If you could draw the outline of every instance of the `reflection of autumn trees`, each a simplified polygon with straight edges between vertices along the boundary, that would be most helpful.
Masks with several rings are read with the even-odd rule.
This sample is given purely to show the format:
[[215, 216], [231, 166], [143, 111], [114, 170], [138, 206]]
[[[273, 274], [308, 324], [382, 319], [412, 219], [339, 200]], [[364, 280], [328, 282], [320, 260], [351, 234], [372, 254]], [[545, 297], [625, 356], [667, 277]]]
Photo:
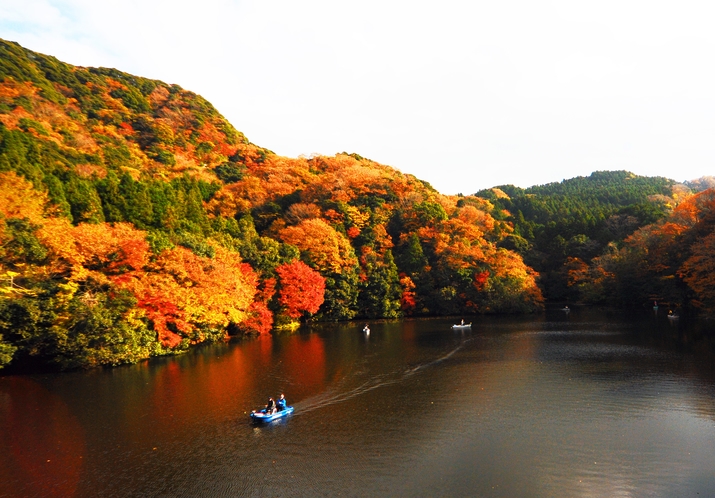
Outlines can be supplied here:
[[15, 483], [14, 491], [27, 496], [75, 496], [85, 471], [84, 464], [87, 458], [86, 436], [78, 416], [61, 397], [42, 386], [41, 381], [36, 381], [24, 376], [13, 376], [5, 379], [1, 393], [8, 401], [0, 412], [0, 423], [4, 429], [0, 432], [0, 443], [4, 450], [0, 456], [0, 477], [6, 485], [4, 489], [12, 489], [9, 483]]
[[[286, 346], [280, 353], [280, 362], [285, 371], [288, 378], [292, 377], [301, 379], [301, 386], [309, 392], [314, 393], [321, 392], [328, 381], [327, 357], [325, 349], [324, 339], [317, 334], [310, 334], [299, 339], [289, 341]], [[293, 372], [300, 372], [299, 375]]]

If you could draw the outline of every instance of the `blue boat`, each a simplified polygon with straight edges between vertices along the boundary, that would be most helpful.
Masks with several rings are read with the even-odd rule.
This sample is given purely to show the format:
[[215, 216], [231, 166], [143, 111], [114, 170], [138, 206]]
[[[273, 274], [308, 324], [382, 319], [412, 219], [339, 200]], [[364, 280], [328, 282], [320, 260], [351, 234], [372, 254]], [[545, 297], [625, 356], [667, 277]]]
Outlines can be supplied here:
[[288, 406], [284, 409], [271, 414], [267, 414], [264, 410], [257, 411], [253, 411], [250, 415], [251, 419], [255, 422], [261, 422], [265, 423], [284, 417], [288, 415], [294, 411], [294, 406]]

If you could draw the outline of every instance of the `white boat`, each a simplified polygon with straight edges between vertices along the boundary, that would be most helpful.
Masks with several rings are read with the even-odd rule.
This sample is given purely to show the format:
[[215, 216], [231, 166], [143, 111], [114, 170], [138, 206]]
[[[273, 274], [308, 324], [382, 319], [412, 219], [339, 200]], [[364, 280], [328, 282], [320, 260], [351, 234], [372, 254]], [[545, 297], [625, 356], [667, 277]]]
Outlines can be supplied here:
[[456, 330], [465, 329], [471, 329], [472, 324], [471, 322], [467, 324], [456, 324], [452, 325], [452, 329]]

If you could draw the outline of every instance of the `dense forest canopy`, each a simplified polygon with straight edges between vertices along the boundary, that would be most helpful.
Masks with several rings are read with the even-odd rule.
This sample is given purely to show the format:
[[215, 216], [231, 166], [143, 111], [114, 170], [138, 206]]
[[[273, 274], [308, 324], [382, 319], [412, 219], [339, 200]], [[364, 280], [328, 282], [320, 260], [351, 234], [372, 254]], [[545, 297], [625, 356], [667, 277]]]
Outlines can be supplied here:
[[133, 362], [155, 355], [174, 353], [208, 340], [223, 340], [230, 334], [261, 334], [309, 319], [324, 320], [536, 311], [543, 300], [536, 273], [503, 243], [513, 231], [511, 224], [494, 216], [494, 204], [483, 198], [443, 196], [419, 179], [355, 154], [286, 158], [251, 143], [201, 97], [176, 86], [111, 69], [75, 67], [0, 40], [0, 365], [32, 360], [66, 369]]
[[565, 264], [571, 257], [588, 261], [601, 254], [609, 244], [619, 244], [639, 227], [653, 223], [663, 218], [676, 202], [673, 192], [675, 182], [665, 178], [637, 176], [626, 171], [600, 171], [591, 175], [524, 189], [508, 185], [480, 191], [476, 195], [490, 200], [515, 229], [501, 244], [520, 253], [528, 264], [541, 273], [541, 284], [550, 300], [579, 300], [580, 296], [576, 288], [569, 286]]
[[650, 306], [655, 302], [675, 308], [713, 312], [715, 308], [711, 295], [714, 289], [708, 269], [712, 266], [707, 248], [708, 238], [713, 232], [711, 200], [715, 178], [706, 177], [682, 184], [660, 177], [640, 177], [626, 171], [594, 172], [591, 176], [523, 189], [512, 186], [502, 186], [480, 191], [475, 195], [491, 201], [495, 208], [494, 217], [508, 222], [514, 231], [498, 243], [522, 254], [525, 262], [540, 273], [540, 285], [548, 300], [624, 306]]

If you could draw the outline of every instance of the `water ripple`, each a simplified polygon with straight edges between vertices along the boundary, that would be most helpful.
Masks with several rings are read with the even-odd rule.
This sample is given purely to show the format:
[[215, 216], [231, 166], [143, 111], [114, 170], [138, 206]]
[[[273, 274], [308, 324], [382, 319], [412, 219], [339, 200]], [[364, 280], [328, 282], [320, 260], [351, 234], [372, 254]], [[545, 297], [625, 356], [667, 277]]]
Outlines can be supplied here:
[[472, 339], [466, 339], [446, 354], [433, 360], [422, 363], [412, 367], [385, 374], [374, 375], [357, 386], [347, 389], [344, 384], [349, 384], [355, 376], [347, 376], [339, 383], [328, 390], [294, 404], [296, 411], [296, 416], [343, 402], [379, 388], [397, 384], [423, 370], [434, 366], [450, 358]]

